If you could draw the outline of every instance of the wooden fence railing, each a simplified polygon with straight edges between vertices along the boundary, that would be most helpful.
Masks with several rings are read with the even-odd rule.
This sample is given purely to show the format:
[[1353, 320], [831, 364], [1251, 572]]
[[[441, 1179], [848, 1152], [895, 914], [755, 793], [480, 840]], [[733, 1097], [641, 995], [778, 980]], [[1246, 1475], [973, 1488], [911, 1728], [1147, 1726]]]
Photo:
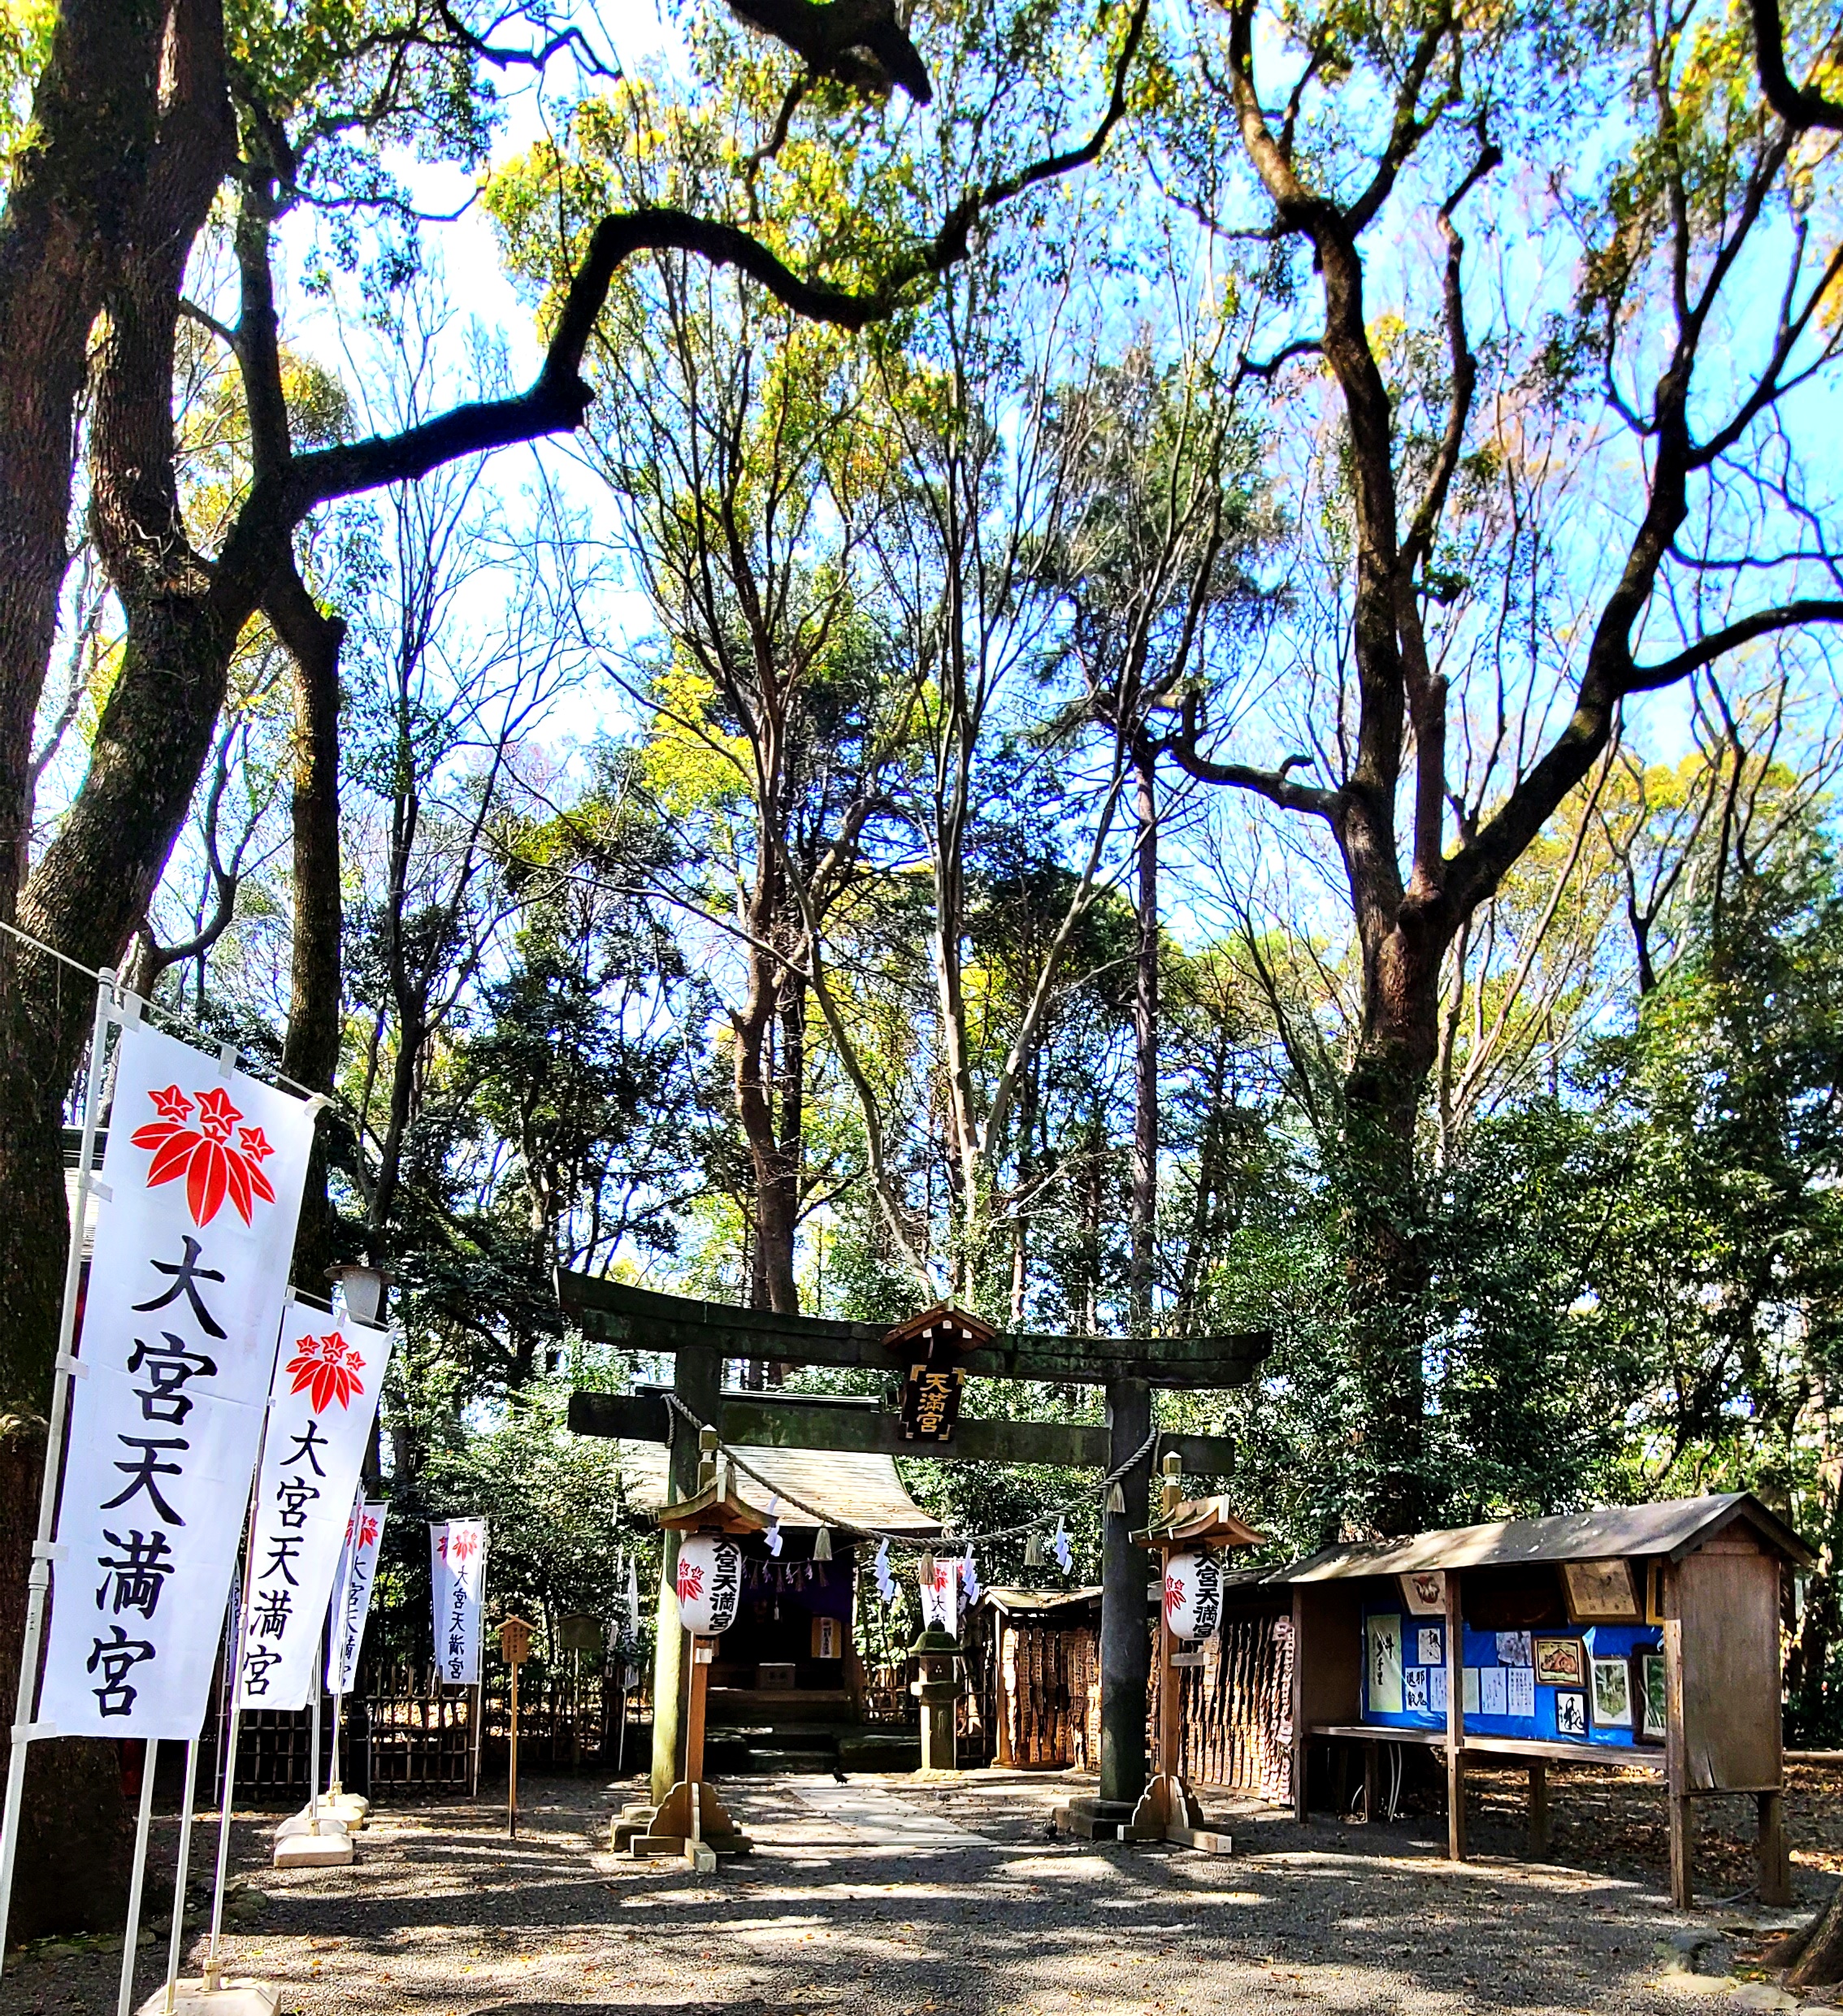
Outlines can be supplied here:
[[[1203, 1642], [1204, 1665], [1182, 1671], [1182, 1773], [1194, 1784], [1221, 1786], [1283, 1804], [1291, 1798], [1290, 1706], [1293, 1645], [1290, 1617], [1251, 1615], [1225, 1618], [1217, 1635]], [[1157, 1679], [1155, 1669], [1151, 1714], [1156, 1728]]]
[[[1181, 1770], [1192, 1782], [1240, 1791], [1281, 1803], [1290, 1799], [1290, 1710], [1292, 1663], [1290, 1619], [1247, 1615], [1225, 1619], [1217, 1635], [1203, 1643], [1204, 1664], [1183, 1671]], [[969, 1663], [970, 1700], [963, 1732], [984, 1726], [995, 1760], [1021, 1766], [1095, 1770], [1099, 1767], [1100, 1679], [1096, 1633], [1087, 1625], [1038, 1624], [1007, 1618]], [[1158, 1680], [1155, 1665], [1148, 1711], [1148, 1746], [1156, 1726]]]
[[[509, 1711], [505, 1670], [490, 1659], [484, 1690], [442, 1685], [431, 1666], [366, 1661], [360, 1666], [358, 1690], [345, 1702], [340, 1736], [340, 1777], [345, 1787], [373, 1797], [464, 1796], [477, 1788], [476, 1770], [491, 1778], [505, 1766]], [[520, 1764], [531, 1770], [635, 1767], [637, 1725], [647, 1712], [644, 1696], [625, 1667], [566, 1659], [553, 1671], [535, 1659], [523, 1669], [520, 1686]], [[309, 1784], [310, 1714], [247, 1711], [241, 1719], [236, 1754], [236, 1796], [264, 1804], [306, 1799]], [[221, 1717], [206, 1730], [200, 1758], [200, 1783], [210, 1785], [218, 1777]], [[329, 1702], [322, 1715], [320, 1784], [329, 1780], [332, 1730]]]

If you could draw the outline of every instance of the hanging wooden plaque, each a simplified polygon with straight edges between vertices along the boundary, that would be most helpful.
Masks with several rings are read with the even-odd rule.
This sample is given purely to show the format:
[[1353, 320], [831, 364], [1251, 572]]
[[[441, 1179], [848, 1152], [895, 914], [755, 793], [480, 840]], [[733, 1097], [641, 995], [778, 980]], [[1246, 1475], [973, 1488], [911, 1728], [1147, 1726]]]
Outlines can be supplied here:
[[887, 1333], [886, 1344], [902, 1355], [906, 1368], [898, 1411], [904, 1439], [943, 1446], [951, 1442], [958, 1420], [965, 1375], [958, 1362], [961, 1355], [988, 1343], [994, 1332], [978, 1319], [946, 1305], [938, 1305]]

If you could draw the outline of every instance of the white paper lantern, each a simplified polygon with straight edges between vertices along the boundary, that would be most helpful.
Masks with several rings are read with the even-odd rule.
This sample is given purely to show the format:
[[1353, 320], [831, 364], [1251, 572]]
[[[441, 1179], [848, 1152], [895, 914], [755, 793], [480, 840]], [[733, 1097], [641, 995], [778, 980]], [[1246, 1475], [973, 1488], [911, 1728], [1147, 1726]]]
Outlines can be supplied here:
[[683, 1627], [696, 1637], [719, 1637], [734, 1624], [739, 1611], [742, 1581], [740, 1545], [727, 1536], [693, 1533], [682, 1538], [678, 1559], [676, 1590]]
[[1190, 1552], [1171, 1554], [1165, 1564], [1164, 1615], [1173, 1635], [1187, 1641], [1208, 1637], [1215, 1632], [1221, 1621], [1222, 1604], [1222, 1572], [1219, 1563], [1204, 1553]]

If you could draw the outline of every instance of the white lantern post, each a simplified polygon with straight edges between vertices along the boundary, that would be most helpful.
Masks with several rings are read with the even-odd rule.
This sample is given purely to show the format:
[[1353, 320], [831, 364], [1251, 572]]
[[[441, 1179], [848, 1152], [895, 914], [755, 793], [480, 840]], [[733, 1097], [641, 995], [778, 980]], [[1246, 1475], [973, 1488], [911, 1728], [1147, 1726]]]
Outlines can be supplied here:
[[691, 1867], [709, 1874], [715, 1870], [717, 1855], [746, 1853], [752, 1847], [702, 1774], [706, 1696], [716, 1640], [733, 1624], [739, 1608], [742, 1580], [741, 1534], [765, 1530], [769, 1520], [735, 1493], [727, 1463], [719, 1458], [714, 1430], [700, 1429], [700, 1489], [691, 1498], [666, 1507], [659, 1515], [661, 1528], [680, 1533], [674, 1591], [679, 1620], [688, 1639], [690, 1683], [687, 1710], [683, 1774], [655, 1808], [632, 1810], [616, 1823], [612, 1845], [627, 1848], [633, 1856], [681, 1855]]
[[1161, 1565], [1159, 1641], [1160, 1689], [1155, 1771], [1125, 1832], [1130, 1840], [1167, 1840], [1216, 1854], [1233, 1852], [1230, 1836], [1210, 1825], [1181, 1771], [1182, 1671], [1204, 1657], [1192, 1647], [1215, 1635], [1222, 1619], [1223, 1570], [1214, 1550], [1257, 1544], [1261, 1537], [1229, 1513], [1223, 1498], [1186, 1501], [1181, 1496], [1181, 1458], [1174, 1453], [1164, 1457], [1160, 1520], [1134, 1540], [1158, 1553]]

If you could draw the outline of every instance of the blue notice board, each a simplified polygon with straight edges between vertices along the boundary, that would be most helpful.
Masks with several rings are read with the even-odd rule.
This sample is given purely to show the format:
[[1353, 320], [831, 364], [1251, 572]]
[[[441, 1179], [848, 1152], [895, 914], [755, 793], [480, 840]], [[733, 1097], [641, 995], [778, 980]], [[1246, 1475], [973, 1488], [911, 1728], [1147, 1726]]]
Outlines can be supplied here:
[[[1651, 1689], [1650, 1725], [1661, 1738], [1661, 1631], [1656, 1625], [1599, 1624], [1486, 1632], [1463, 1626], [1464, 1727], [1469, 1734], [1631, 1747], [1647, 1727], [1646, 1687]], [[1403, 1605], [1375, 1602], [1364, 1607], [1362, 1720], [1381, 1727], [1444, 1731], [1447, 1715], [1445, 1621], [1412, 1615]], [[1658, 1654], [1652, 1663], [1634, 1654]]]

